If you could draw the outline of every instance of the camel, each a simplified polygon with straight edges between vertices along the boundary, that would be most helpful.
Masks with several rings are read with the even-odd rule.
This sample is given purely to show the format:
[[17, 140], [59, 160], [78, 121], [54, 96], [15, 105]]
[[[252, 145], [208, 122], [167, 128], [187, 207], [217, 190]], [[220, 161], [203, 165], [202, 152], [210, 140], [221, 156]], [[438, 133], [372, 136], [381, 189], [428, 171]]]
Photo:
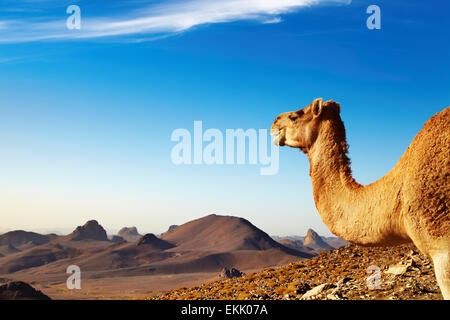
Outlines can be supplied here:
[[443, 110], [427, 121], [393, 169], [379, 180], [368, 185], [360, 185], [352, 177], [344, 124], [340, 116], [340, 104], [330, 100], [325, 102], [321, 99], [316, 99], [308, 106], [297, 111], [283, 113], [276, 118], [271, 128], [275, 144], [299, 149], [308, 156], [315, 204], [322, 219], [332, 233], [352, 243], [364, 246], [392, 246], [412, 242], [421, 252], [432, 258], [436, 277], [444, 299], [450, 299], [450, 220], [449, 216], [450, 172], [450, 106]]

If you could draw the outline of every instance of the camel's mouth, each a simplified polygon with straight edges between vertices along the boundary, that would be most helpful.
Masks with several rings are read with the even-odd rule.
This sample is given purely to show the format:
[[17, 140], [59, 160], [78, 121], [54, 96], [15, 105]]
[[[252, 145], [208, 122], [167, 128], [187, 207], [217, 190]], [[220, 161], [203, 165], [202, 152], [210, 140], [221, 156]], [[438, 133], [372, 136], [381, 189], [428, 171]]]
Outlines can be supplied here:
[[285, 129], [271, 129], [270, 134], [275, 137], [273, 141], [274, 144], [278, 146], [284, 146], [285, 144], [286, 137], [285, 136]]

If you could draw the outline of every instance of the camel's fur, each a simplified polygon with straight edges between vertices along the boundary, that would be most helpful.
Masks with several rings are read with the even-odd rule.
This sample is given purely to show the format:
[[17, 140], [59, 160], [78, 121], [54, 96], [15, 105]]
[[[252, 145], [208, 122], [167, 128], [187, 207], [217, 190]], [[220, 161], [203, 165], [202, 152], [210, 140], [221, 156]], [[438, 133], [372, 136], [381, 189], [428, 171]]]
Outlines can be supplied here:
[[346, 141], [344, 125], [340, 117], [340, 105], [332, 101], [323, 102], [317, 98], [312, 104], [300, 110], [281, 114], [274, 122], [271, 133], [277, 136], [275, 142], [279, 144], [299, 148], [308, 155], [315, 203], [324, 222], [333, 233], [350, 242], [367, 246], [387, 246], [413, 242], [419, 250], [428, 255], [433, 259], [437, 279], [444, 297], [450, 300], [450, 220], [449, 216], [450, 172], [450, 106], [427, 121], [393, 169], [380, 180], [365, 186], [359, 184], [353, 179], [347, 154], [348, 148]]

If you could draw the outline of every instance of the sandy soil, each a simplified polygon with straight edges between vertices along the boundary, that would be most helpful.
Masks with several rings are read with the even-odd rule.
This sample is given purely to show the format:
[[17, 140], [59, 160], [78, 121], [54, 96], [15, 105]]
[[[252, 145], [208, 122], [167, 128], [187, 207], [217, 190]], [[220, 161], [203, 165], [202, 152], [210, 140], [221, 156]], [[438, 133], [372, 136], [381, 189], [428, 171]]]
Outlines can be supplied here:
[[218, 273], [191, 273], [187, 274], [161, 275], [126, 277], [121, 277], [94, 279], [83, 279], [83, 274], [81, 280], [81, 290], [69, 290], [65, 282], [68, 275], [58, 275], [45, 281], [38, 280], [31, 275], [26, 278], [21, 277], [17, 279], [12, 275], [0, 275], [0, 284], [9, 280], [18, 280], [27, 282], [53, 299], [72, 300], [72, 299], [83, 300], [112, 299], [130, 299], [141, 298], [146, 295], [158, 293], [163, 291], [176, 289], [180, 287], [184, 287], [195, 286], [212, 281], [218, 278]]

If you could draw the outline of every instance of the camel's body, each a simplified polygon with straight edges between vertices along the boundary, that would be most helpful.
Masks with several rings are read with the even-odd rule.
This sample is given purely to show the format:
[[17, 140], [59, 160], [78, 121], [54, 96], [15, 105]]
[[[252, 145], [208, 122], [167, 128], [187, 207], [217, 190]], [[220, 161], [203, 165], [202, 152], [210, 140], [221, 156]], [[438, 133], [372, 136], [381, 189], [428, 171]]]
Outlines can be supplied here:
[[[366, 186], [356, 183], [352, 177], [345, 138], [345, 130], [339, 115], [339, 105], [331, 101], [322, 105], [322, 101], [315, 100], [313, 104], [297, 112], [281, 114], [271, 129], [280, 131], [281, 144], [300, 148], [307, 153], [311, 166], [310, 173], [312, 181], [315, 204], [323, 220], [333, 233], [352, 243], [368, 246], [386, 246], [413, 242], [419, 250], [428, 255], [433, 259], [437, 279], [445, 298], [450, 300], [450, 227], [449, 206], [450, 184], [450, 107], [445, 109], [426, 122], [397, 164], [388, 174], [376, 182]], [[319, 114], [314, 115], [315, 104], [321, 104]]]

